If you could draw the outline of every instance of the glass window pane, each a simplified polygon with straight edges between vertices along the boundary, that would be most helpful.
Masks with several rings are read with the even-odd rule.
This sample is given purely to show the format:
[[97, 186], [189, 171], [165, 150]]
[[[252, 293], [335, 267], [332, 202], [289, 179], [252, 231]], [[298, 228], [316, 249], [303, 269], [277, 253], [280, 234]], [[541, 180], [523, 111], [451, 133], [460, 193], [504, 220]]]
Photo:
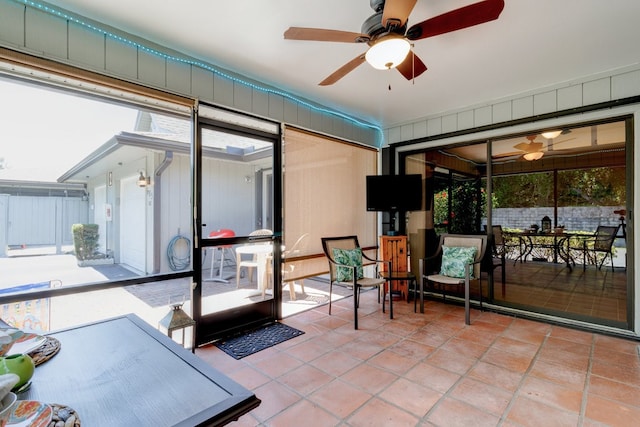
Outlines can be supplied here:
[[[205, 127], [201, 129], [203, 149], [202, 164], [202, 196], [203, 236], [214, 239], [238, 236], [260, 236], [273, 234], [273, 141], [256, 137], [249, 134], [239, 135], [216, 128]], [[202, 314], [208, 314], [251, 303], [273, 298], [271, 266], [273, 253], [272, 244], [267, 243], [209, 246], [203, 253], [203, 287]]]
[[[0, 265], [0, 289], [3, 295], [30, 290], [95, 284], [130, 279], [142, 279], [159, 274], [191, 270], [190, 150], [192, 137], [189, 118], [158, 112], [142, 106], [126, 105], [76, 92], [33, 85], [18, 80], [0, 79], [0, 90], [11, 102], [0, 103], [0, 113], [3, 118], [3, 139], [0, 145]], [[171, 296], [176, 293], [189, 299], [189, 293], [167, 282], [164, 287], [145, 285], [149, 291], [133, 295], [141, 304], [138, 308], [149, 306], [164, 311]], [[154, 325], [158, 319], [149, 318]]]

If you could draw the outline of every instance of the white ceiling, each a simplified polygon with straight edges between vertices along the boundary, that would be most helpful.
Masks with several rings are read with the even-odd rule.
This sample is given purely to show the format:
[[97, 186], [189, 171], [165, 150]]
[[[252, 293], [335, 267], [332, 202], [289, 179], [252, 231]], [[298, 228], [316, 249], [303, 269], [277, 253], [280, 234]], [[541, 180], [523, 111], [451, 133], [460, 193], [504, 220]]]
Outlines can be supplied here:
[[[499, 20], [415, 42], [415, 52], [429, 69], [414, 82], [405, 80], [396, 70], [377, 71], [365, 63], [332, 86], [320, 87], [318, 83], [342, 65], [364, 52], [367, 45], [284, 40], [283, 33], [289, 26], [312, 27], [360, 32], [363, 21], [374, 13], [367, 0], [244, 0], [222, 1], [184, 0], [179, 1], [137, 0], [88, 1], [84, 0], [49, 0], [50, 3], [225, 68], [276, 86], [296, 96], [310, 99], [347, 114], [387, 127], [443, 112], [462, 108], [611, 70], [634, 65], [640, 62], [640, 0], [507, 0]], [[409, 18], [409, 26], [454, 9], [476, 2], [476, 0], [419, 0]]]

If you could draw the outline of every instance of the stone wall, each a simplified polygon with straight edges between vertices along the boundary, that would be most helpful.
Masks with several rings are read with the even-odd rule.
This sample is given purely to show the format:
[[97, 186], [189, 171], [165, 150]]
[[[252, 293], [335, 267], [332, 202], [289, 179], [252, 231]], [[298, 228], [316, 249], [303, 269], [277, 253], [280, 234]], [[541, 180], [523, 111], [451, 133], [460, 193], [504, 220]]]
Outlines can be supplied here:
[[503, 228], [513, 228], [524, 229], [529, 228], [532, 224], [536, 224], [541, 227], [541, 221], [544, 216], [551, 218], [552, 225], [565, 226], [565, 230], [570, 231], [595, 231], [598, 225], [616, 225], [620, 224], [619, 215], [613, 213], [615, 210], [624, 209], [624, 207], [616, 206], [602, 206], [598, 207], [570, 207], [558, 208], [558, 220], [554, 223], [553, 207], [523, 208], [502, 208], [494, 209], [492, 221], [494, 225], [502, 225]]

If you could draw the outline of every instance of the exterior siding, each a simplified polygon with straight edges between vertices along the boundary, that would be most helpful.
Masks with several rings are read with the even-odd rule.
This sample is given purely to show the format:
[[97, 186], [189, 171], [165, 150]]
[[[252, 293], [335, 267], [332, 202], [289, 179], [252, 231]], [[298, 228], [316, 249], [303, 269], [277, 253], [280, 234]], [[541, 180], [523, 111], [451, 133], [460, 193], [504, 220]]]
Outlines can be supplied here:
[[640, 95], [640, 66], [632, 69], [615, 70], [605, 76], [600, 75], [551, 88], [542, 88], [532, 93], [507, 99], [494, 100], [483, 105], [454, 112], [447, 112], [437, 116], [421, 118], [410, 123], [404, 123], [392, 126], [384, 130], [386, 145], [426, 137], [433, 137], [441, 134], [467, 130], [488, 125], [493, 125], [519, 119], [533, 118], [540, 115], [612, 101]]
[[[87, 220], [88, 202], [85, 200], [74, 198], [27, 196], [7, 196], [8, 212], [7, 243], [9, 247], [25, 245], [30, 246], [37, 246], [41, 245], [54, 246], [58, 244], [67, 245], [73, 244], [71, 225], [75, 223], [85, 223]], [[57, 228], [61, 223], [61, 229]]]

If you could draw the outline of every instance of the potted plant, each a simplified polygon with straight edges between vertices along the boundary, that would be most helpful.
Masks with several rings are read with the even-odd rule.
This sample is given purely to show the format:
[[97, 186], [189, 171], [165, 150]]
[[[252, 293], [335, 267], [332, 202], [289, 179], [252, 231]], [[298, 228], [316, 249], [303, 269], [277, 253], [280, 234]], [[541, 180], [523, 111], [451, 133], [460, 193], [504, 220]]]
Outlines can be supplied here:
[[105, 254], [98, 251], [99, 243], [99, 226], [96, 224], [73, 224], [72, 229], [75, 253], [79, 266], [83, 267], [92, 265], [113, 264], [113, 258], [109, 257]]

